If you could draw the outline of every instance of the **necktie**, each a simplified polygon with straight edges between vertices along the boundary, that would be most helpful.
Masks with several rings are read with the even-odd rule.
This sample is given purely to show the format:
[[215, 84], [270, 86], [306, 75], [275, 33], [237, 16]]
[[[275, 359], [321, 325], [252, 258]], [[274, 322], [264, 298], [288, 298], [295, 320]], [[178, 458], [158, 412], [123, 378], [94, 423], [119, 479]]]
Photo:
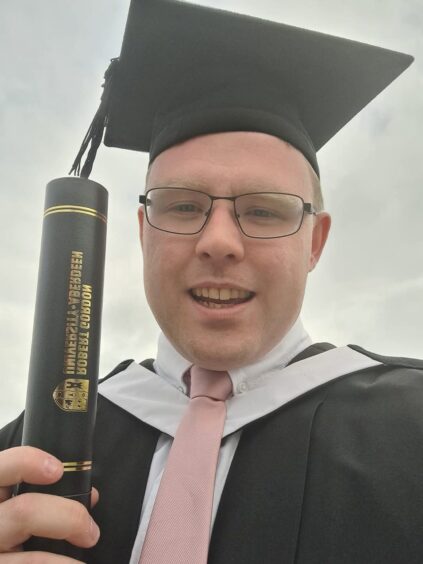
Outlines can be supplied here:
[[177, 430], [163, 474], [147, 531], [139, 564], [206, 564], [207, 560], [210, 535], [212, 506], [216, 468], [226, 414], [225, 402], [232, 390], [232, 385], [229, 375], [225, 372], [212, 371], [193, 366], [191, 369], [190, 402]]

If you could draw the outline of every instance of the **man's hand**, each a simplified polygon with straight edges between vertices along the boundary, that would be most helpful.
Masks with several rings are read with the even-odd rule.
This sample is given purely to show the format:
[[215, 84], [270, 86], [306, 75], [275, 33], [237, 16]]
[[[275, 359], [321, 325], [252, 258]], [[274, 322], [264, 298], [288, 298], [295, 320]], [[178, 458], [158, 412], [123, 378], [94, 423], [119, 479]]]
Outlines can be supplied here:
[[[13, 448], [0, 452], [0, 564], [70, 564], [78, 561], [67, 557], [41, 552], [22, 552], [22, 544], [32, 535], [55, 539], [63, 539], [79, 547], [88, 548], [96, 544], [99, 537], [99, 530], [84, 506], [79, 502], [47, 494], [27, 493], [11, 498], [13, 486], [22, 482], [44, 485], [53, 483], [60, 479], [63, 473], [63, 465], [56, 458], [38, 449], [26, 446]], [[92, 505], [98, 501], [98, 491], [92, 490]]]

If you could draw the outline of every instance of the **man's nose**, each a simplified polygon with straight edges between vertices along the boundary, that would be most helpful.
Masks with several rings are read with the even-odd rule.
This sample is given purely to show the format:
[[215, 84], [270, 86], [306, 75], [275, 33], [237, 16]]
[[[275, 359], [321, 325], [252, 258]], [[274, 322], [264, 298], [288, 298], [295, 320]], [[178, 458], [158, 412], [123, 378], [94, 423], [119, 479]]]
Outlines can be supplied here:
[[223, 261], [239, 261], [243, 259], [245, 254], [244, 243], [245, 236], [242, 233], [234, 215], [233, 203], [220, 201], [214, 203], [207, 222], [200, 234], [196, 247], [196, 254], [201, 258]]

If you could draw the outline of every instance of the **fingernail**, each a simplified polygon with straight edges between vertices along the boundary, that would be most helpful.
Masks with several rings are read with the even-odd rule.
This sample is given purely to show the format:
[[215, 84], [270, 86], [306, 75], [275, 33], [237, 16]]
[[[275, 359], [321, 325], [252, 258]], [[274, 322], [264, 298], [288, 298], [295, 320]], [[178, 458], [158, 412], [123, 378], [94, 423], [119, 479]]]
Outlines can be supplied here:
[[90, 521], [89, 533], [91, 538], [93, 542], [97, 542], [100, 536], [100, 532], [99, 528], [92, 518]]
[[60, 462], [56, 459], [52, 457], [49, 457], [44, 460], [44, 470], [47, 475], [51, 476], [56, 475], [61, 465]]

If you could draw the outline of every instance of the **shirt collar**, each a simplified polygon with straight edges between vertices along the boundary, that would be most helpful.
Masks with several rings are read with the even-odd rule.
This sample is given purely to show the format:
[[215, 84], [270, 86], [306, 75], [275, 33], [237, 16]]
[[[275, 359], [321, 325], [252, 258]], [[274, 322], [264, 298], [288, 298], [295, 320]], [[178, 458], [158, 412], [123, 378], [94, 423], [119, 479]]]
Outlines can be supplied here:
[[[226, 401], [227, 415], [222, 436], [227, 436], [248, 424], [268, 414], [310, 390], [340, 376], [380, 364], [381, 363], [348, 347], [330, 349], [323, 353], [302, 360], [280, 369], [272, 369], [263, 375], [261, 379], [256, 381], [257, 385], [246, 393], [239, 393]], [[127, 369], [102, 382], [99, 387], [99, 393], [144, 422], [173, 437], [189, 403], [188, 397], [155, 373], [133, 362]]]
[[[299, 317], [290, 330], [276, 346], [257, 362], [239, 369], [229, 370], [229, 374], [232, 381], [234, 395], [244, 394], [249, 390], [253, 389], [260, 385], [261, 378], [270, 371], [283, 369], [299, 353], [312, 344], [311, 340]], [[187, 393], [186, 385], [183, 376], [192, 364], [179, 354], [164, 334], [159, 335], [157, 356], [154, 366], [156, 373], [168, 383], [185, 394]]]

